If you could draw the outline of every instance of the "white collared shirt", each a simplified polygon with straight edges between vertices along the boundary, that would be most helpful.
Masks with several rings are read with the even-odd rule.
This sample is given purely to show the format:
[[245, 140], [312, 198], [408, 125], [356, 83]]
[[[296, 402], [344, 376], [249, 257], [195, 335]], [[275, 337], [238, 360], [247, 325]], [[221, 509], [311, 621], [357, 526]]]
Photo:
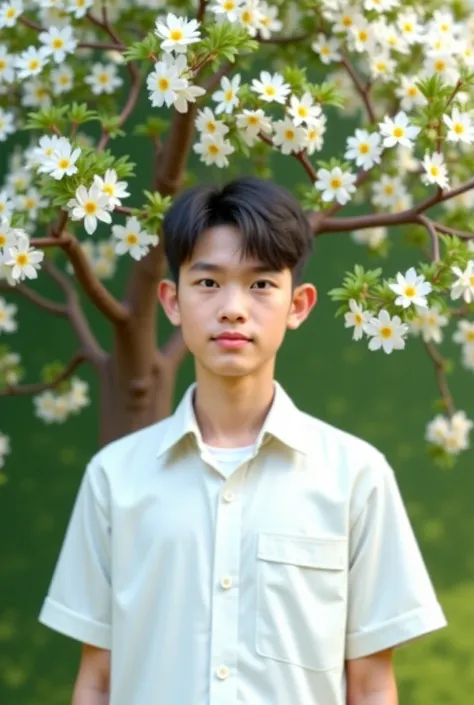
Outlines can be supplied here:
[[400, 644], [447, 625], [412, 531], [393, 473], [384, 456], [369, 443], [299, 411], [277, 382], [274, 400], [252, 454], [246, 461], [222, 474], [205, 449], [192, 407], [194, 384], [188, 390], [173, 416], [107, 445], [93, 457], [84, 474], [50, 586], [39, 617], [40, 622], [74, 639], [111, 650], [111, 705], [289, 705], [344, 705], [346, 701], [344, 662]]

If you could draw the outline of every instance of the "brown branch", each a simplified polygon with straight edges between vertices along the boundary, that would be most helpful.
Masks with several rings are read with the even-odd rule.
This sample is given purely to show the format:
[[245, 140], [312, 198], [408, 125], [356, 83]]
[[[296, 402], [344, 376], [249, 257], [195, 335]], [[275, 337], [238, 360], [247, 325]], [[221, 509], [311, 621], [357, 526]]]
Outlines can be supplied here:
[[207, 4], [207, 0], [199, 0], [199, 5], [198, 10], [196, 15], [196, 19], [200, 22], [202, 22], [204, 18]]
[[446, 410], [450, 417], [454, 416], [455, 408], [453, 398], [448, 385], [445, 370], [446, 361], [439, 353], [436, 348], [432, 343], [425, 343], [424, 344], [428, 354], [434, 363], [436, 377]]
[[88, 260], [78, 241], [71, 233], [65, 232], [58, 239], [58, 244], [65, 253], [72, 265], [77, 279], [90, 299], [94, 304], [112, 323], [119, 324], [124, 322], [129, 318], [130, 312], [124, 304], [115, 299], [94, 273]]
[[[301, 163], [306, 172], [313, 183], [317, 180], [317, 175], [316, 171], [308, 159], [303, 150], [299, 152], [292, 152], [291, 156]], [[261, 140], [270, 146], [276, 149], [272, 139], [263, 133], [261, 132], [257, 135]]]
[[42, 296], [22, 283], [15, 286], [0, 284], [0, 291], [7, 291], [21, 295], [37, 306], [51, 314], [61, 317], [68, 317], [68, 311], [66, 306], [52, 301]]
[[76, 369], [80, 365], [87, 360], [87, 356], [81, 351], [76, 353], [67, 366], [55, 379], [50, 382], [10, 386], [0, 389], [0, 397], [16, 396], [35, 395], [47, 390], [52, 389], [57, 386], [63, 381], [69, 378]]
[[[125, 63], [130, 74], [131, 86], [128, 98], [120, 114], [119, 123], [120, 128], [132, 113], [138, 99], [140, 93], [141, 83], [141, 76], [136, 64], [132, 60]], [[125, 46], [108, 21], [106, 5], [102, 5], [102, 21], [93, 15], [90, 11], [86, 13], [86, 17], [94, 24], [106, 32], [115, 43]], [[97, 151], [102, 151], [108, 143], [110, 136], [104, 128], [98, 144]]]
[[32, 247], [42, 248], [53, 247], [59, 247], [60, 243], [57, 237], [49, 237], [45, 238], [34, 238], [29, 242]]
[[363, 102], [370, 122], [373, 123], [377, 122], [375, 111], [370, 98], [370, 82], [365, 86], [355, 68], [345, 53], [341, 52], [342, 57], [341, 61], [353, 82]]
[[440, 260], [440, 251], [439, 238], [433, 223], [430, 219], [423, 215], [419, 215], [417, 221], [426, 228], [431, 239], [432, 243], [432, 257], [434, 263]]
[[469, 240], [474, 239], [474, 233], [465, 231], [450, 227], [436, 221], [431, 221], [434, 228], [438, 231], [446, 234], [453, 235], [465, 240]]
[[[89, 42], [77, 42], [77, 48], [87, 48], [106, 51], [106, 50], [110, 50], [123, 51], [128, 47], [120, 42], [113, 43]], [[33, 22], [23, 15], [17, 20], [24, 25], [38, 32], [43, 32], [47, 29]]]
[[225, 62], [216, 73], [212, 74], [206, 82], [201, 86], [208, 92], [214, 90], [219, 84], [223, 76], [227, 75], [231, 69], [236, 65], [231, 62]]
[[267, 39], [263, 38], [258, 32], [255, 38], [259, 43], [266, 44], [273, 44], [282, 45], [307, 40], [312, 34], [312, 32], [306, 32], [291, 36], [283, 36], [271, 37]]
[[[446, 201], [474, 188], [474, 178], [457, 187], [434, 195], [406, 210], [395, 213], [374, 213], [357, 216], [340, 218], [332, 217], [322, 217], [320, 212], [308, 212], [308, 218], [313, 228], [314, 236], [331, 233], [340, 233], [380, 226], [393, 226], [405, 224], [418, 224], [420, 214], [437, 204]], [[446, 227], [432, 221], [436, 229], [447, 233]], [[462, 234], [462, 230], [456, 233], [450, 232], [466, 239], [466, 234]]]
[[49, 260], [45, 260], [43, 264], [43, 268], [64, 293], [66, 299], [66, 303], [69, 319], [82, 348], [88, 356], [92, 364], [97, 366], [105, 361], [106, 355], [93, 334], [80, 304], [79, 296], [74, 283], [70, 278], [59, 270], [53, 262]]

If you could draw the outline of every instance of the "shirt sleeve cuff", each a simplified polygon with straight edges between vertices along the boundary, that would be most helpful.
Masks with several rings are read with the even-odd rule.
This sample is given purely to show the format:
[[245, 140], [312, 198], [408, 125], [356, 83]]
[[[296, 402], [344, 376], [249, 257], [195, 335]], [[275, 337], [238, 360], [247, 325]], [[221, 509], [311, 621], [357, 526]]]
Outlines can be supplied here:
[[92, 645], [100, 648], [111, 649], [111, 629], [110, 625], [96, 621], [75, 612], [48, 597], [47, 597], [42, 607], [38, 620], [41, 624], [72, 638]]
[[431, 632], [447, 626], [447, 622], [440, 605], [436, 603], [435, 605], [415, 610], [393, 619], [365, 632], [349, 634], [346, 641], [346, 659], [353, 659], [362, 657], [390, 648], [401, 645], [406, 642]]

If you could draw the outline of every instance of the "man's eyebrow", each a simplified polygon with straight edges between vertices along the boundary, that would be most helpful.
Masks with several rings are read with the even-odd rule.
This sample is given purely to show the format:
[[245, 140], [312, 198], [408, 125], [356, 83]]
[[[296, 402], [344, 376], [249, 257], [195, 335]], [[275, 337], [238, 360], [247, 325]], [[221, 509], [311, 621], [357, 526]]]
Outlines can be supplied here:
[[[207, 272], [224, 273], [230, 269], [211, 262], [201, 261], [197, 261], [189, 267], [189, 272]], [[276, 272], [277, 270], [268, 265], [262, 264], [258, 264], [247, 267], [246, 270], [252, 273], [265, 273]]]

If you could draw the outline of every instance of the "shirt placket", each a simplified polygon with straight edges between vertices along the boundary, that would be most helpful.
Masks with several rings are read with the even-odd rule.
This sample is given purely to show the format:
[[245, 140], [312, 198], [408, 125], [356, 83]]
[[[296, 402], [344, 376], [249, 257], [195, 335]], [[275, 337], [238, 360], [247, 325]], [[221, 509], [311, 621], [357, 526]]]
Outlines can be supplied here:
[[211, 630], [210, 687], [209, 705], [232, 705], [237, 702], [238, 617], [239, 611], [239, 575], [241, 544], [243, 476], [244, 467], [236, 471], [223, 486], [219, 494], [219, 501], [216, 520], [214, 559]]

